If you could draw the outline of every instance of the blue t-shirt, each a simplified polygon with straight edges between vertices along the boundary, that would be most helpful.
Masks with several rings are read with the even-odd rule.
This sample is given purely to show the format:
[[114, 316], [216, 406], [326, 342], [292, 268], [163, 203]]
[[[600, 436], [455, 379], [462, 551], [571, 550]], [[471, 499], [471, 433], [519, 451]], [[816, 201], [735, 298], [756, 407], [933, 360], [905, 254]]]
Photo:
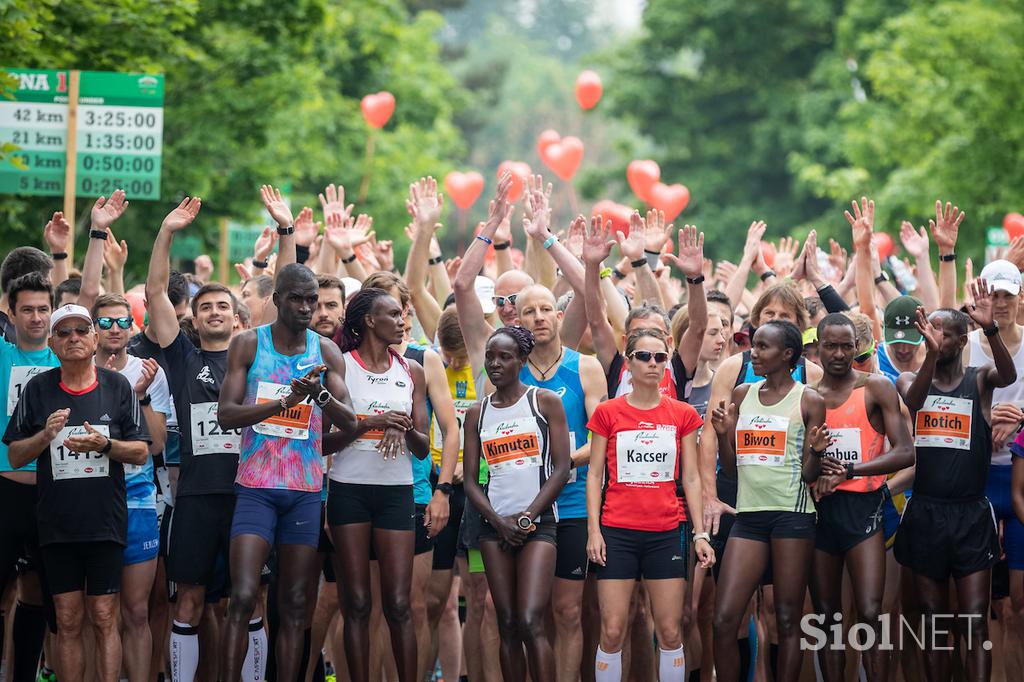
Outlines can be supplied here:
[[[410, 458], [413, 476], [414, 498], [414, 504], [425, 505], [430, 503], [433, 493], [430, 481], [430, 476], [432, 468], [432, 461], [429, 455], [422, 460], [414, 456]], [[425, 364], [424, 360], [425, 350], [429, 347], [411, 342], [407, 347], [404, 357], [417, 361], [421, 366]], [[426, 402], [427, 410], [427, 423], [431, 424], [432, 414], [432, 407], [428, 394]]]
[[[0, 432], [6, 431], [9, 421], [23, 389], [29, 378], [50, 368], [59, 366], [59, 361], [50, 348], [33, 351], [23, 350], [3, 339], [0, 339], [0, 386], [4, 387], [6, 399], [0, 423]], [[8, 449], [6, 444], [0, 443], [0, 472], [13, 471], [8, 458]], [[18, 471], [36, 471], [36, 463], [34, 459]]]
[[888, 351], [887, 344], [881, 343], [877, 345], [877, 352], [879, 371], [888, 379], [895, 384], [901, 372], [893, 364], [889, 356]]
[[[587, 442], [590, 433], [587, 427], [588, 422], [584, 391], [580, 380], [579, 365], [580, 354], [576, 351], [565, 347], [561, 365], [552, 377], [544, 381], [537, 380], [526, 365], [521, 369], [520, 379], [523, 384], [547, 389], [558, 395], [564, 407], [570, 438], [570, 454]], [[586, 518], [586, 482], [588, 465], [571, 469], [569, 479], [557, 500], [558, 517], [566, 519]]]

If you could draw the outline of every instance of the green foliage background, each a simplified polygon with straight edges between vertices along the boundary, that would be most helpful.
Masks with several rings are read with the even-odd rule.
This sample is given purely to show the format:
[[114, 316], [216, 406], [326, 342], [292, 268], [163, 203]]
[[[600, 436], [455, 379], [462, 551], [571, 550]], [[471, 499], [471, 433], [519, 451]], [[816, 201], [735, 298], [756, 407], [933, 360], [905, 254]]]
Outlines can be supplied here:
[[[199, 227], [212, 254], [219, 217], [263, 220], [255, 188], [265, 181], [289, 186], [294, 207], [316, 206], [316, 193], [328, 182], [343, 182], [353, 199], [365, 171], [366, 126], [358, 110], [361, 96], [387, 88], [397, 96], [397, 112], [377, 140], [370, 195], [357, 209], [374, 215], [378, 236], [394, 239], [404, 255], [404, 194], [410, 180], [429, 173], [441, 179], [451, 169], [478, 169], [488, 181], [484, 196], [465, 217], [470, 225], [484, 217], [498, 162], [514, 158], [542, 171], [534, 140], [547, 127], [583, 138], [587, 149], [574, 191], [556, 181], [555, 218], [560, 224], [604, 197], [641, 208], [625, 181], [625, 167], [633, 158], [653, 158], [661, 164], [663, 181], [686, 183], [694, 198], [677, 223], [694, 222], [707, 234], [707, 250], [715, 257], [738, 258], [738, 236], [755, 217], [768, 221], [770, 235], [804, 235], [810, 227], [849, 244], [842, 208], [864, 193], [878, 200], [878, 227], [895, 233], [901, 218], [924, 225], [939, 197], [967, 209], [960, 254], [980, 256], [985, 226], [999, 224], [1005, 212], [1024, 209], [1024, 111], [1020, 96], [1024, 63], [1024, 0], [648, 0], [637, 30], [621, 30], [614, 0], [406, 0], [297, 0], [285, 4], [256, 0], [106, 0], [4, 0], [0, 2], [0, 65], [164, 72], [167, 79], [162, 202], [137, 202], [117, 227], [131, 246], [130, 275], [142, 276], [152, 235], [170, 205], [187, 192], [201, 195], [205, 203]], [[0, 249], [40, 241], [40, 228], [60, 200], [1, 196]], [[593, 112], [580, 112], [572, 94], [575, 76], [584, 67], [601, 72], [606, 96]], [[442, 241], [450, 254], [464, 238], [451, 212]], [[89, 208], [84, 198], [79, 202], [80, 220]]]

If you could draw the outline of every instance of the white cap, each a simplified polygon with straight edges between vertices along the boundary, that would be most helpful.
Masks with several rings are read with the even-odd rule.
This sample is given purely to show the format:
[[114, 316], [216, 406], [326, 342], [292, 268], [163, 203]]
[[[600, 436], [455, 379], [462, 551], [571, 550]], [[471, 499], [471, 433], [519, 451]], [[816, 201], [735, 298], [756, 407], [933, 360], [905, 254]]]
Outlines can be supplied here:
[[91, 324], [93, 321], [89, 310], [82, 306], [74, 304], [69, 304], [61, 307], [54, 311], [51, 316], [51, 320], [50, 331], [52, 332], [61, 321], [71, 318], [79, 318]]
[[344, 299], [347, 301], [357, 292], [361, 289], [362, 285], [357, 279], [350, 277], [342, 277], [341, 281], [344, 288]]
[[989, 263], [982, 269], [980, 276], [988, 286], [995, 290], [999, 290], [1007, 292], [1014, 296], [1020, 294], [1022, 283], [1021, 274], [1016, 265], [1007, 260], [999, 259]]
[[484, 314], [491, 314], [497, 309], [493, 299], [495, 291], [495, 284], [490, 278], [478, 275], [475, 280], [475, 291], [477, 296], [480, 301]]

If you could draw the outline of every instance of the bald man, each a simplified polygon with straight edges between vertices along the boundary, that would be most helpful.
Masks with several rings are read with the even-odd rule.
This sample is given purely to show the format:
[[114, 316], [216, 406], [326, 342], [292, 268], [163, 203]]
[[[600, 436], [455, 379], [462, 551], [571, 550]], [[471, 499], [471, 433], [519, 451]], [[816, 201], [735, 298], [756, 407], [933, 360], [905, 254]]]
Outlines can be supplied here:
[[518, 270], [514, 270], [503, 273], [495, 282], [495, 302], [499, 319], [504, 327], [516, 324], [518, 317], [516, 305], [516, 299], [520, 292], [534, 284], [533, 278], [525, 272]]

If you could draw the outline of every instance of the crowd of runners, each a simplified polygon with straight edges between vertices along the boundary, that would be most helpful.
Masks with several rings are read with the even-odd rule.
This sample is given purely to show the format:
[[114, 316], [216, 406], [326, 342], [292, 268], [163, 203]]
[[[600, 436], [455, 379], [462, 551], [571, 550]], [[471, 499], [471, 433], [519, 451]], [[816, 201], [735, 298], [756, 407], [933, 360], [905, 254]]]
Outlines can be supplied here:
[[551, 224], [551, 186], [529, 177], [520, 204], [524, 242], [513, 248], [512, 176], [506, 174], [460, 257], [439, 249], [443, 200], [432, 177], [409, 186], [408, 261], [397, 268], [392, 247], [332, 184], [320, 195], [322, 221], [308, 207], [294, 213], [275, 187], [262, 186], [259, 195], [274, 224], [260, 235], [236, 285], [214, 280], [209, 257], [198, 257], [185, 274], [171, 269], [172, 243], [201, 219], [201, 199], [185, 197], [155, 231], [145, 282], [125, 289], [127, 246], [110, 229], [129, 207], [122, 190], [95, 201], [81, 270], [69, 260], [70, 218], [56, 212], [43, 230], [44, 250], [22, 245], [0, 264], [0, 384], [7, 392], [0, 449], [0, 600], [5, 679], [14, 681], [289, 680], [532, 682], [872, 680], [1024, 680], [1024, 325], [1021, 289], [1024, 237], [958, 284], [960, 208], [937, 201], [927, 229], [904, 222], [899, 233], [907, 261], [879, 257], [871, 200], [851, 203], [849, 247], [788, 239], [766, 249], [764, 222], [754, 221], [732, 263], [704, 258], [704, 234], [689, 224], [677, 230], [655, 211], [633, 215], [627, 231], [598, 216]]

